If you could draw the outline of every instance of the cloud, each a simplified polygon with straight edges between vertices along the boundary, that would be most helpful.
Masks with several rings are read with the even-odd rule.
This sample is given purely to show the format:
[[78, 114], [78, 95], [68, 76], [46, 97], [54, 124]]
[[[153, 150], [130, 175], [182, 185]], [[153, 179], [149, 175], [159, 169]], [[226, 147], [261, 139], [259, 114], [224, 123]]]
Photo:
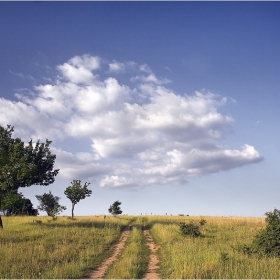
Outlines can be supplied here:
[[165, 78], [163, 79], [156, 78], [158, 77], [154, 76], [156, 75], [152, 73], [147, 76], [142, 76], [144, 75], [132, 77], [131, 80], [131, 81], [136, 82], [134, 81], [139, 81], [143, 83], [152, 83], [160, 85], [165, 84], [170, 82], [171, 81]]
[[86, 55], [80, 56], [76, 56], [70, 59], [68, 62], [58, 66], [57, 68], [61, 73], [63, 77], [63, 78], [67, 79], [71, 82], [76, 83], [87, 84], [91, 84], [96, 76], [91, 72], [94, 70], [98, 69], [100, 66], [100, 58], [98, 57], [93, 57], [87, 54]]
[[146, 64], [143, 64], [139, 66], [140, 71], [145, 72], [149, 74], [153, 73], [152, 72], [151, 68]]
[[[233, 118], [219, 113], [219, 108], [230, 102], [230, 98], [222, 97], [206, 91], [196, 92], [190, 95], [180, 95], [163, 85], [170, 81], [163, 78], [158, 78], [146, 64], [138, 65], [134, 62], [107, 62], [98, 57], [85, 55], [73, 57], [63, 64], [56, 67], [59, 71], [56, 80], [52, 84], [38, 85], [29, 94], [25, 91], [17, 95], [19, 102], [0, 99], [0, 121], [1, 125], [12, 124], [21, 136], [27, 138], [31, 136], [36, 139], [66, 140], [72, 137], [90, 139], [92, 145], [87, 147], [88, 153], [75, 153], [67, 152], [56, 146], [53, 151], [57, 154], [57, 165], [63, 178], [93, 180], [98, 178], [101, 188], [137, 188], [154, 184], [184, 184], [192, 177], [228, 170], [249, 164], [260, 162], [263, 158], [252, 145], [246, 144], [238, 150], [233, 150], [220, 145], [232, 131]], [[121, 82], [113, 74], [125, 74]], [[103, 71], [101, 66], [107, 63], [107, 68]], [[84, 151], [84, 147], [79, 147]], [[75, 150], [79, 149], [76, 145]]]
[[106, 188], [136, 188], [138, 184], [134, 181], [132, 179], [124, 178], [126, 177], [112, 176], [106, 176], [105, 178], [101, 180], [100, 185], [101, 187]]
[[124, 63], [120, 63], [116, 61], [111, 62], [113, 63], [109, 63], [109, 72], [115, 72], [115, 73], [119, 72], [123, 72], [125, 69], [125, 65]]
[[80, 153], [72, 154], [74, 153], [64, 151], [56, 148], [52, 148], [52, 152], [56, 155], [56, 159], [55, 168], [60, 169], [59, 176], [69, 180], [76, 179], [95, 180], [96, 177], [111, 172], [111, 167], [104, 165], [100, 165], [98, 162], [99, 156], [89, 153]]
[[32, 76], [30, 75], [25, 75], [21, 73], [11, 71], [10, 69], [9, 71], [10, 73], [19, 77], [23, 79], [34, 80], [36, 79]]

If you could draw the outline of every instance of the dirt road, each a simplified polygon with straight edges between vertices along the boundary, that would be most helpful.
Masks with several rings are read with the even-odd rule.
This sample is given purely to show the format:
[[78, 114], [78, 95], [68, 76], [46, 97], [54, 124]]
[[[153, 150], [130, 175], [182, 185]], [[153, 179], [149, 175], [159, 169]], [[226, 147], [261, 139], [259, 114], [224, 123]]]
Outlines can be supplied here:
[[119, 241], [115, 247], [113, 255], [102, 262], [102, 263], [98, 269], [93, 271], [94, 272], [90, 273], [88, 278], [93, 279], [100, 279], [104, 278], [106, 272], [108, 268], [112, 263], [116, 261], [119, 254], [121, 253], [125, 246], [125, 243], [128, 237], [131, 230], [130, 227], [127, 227], [122, 233]]
[[161, 278], [157, 271], [159, 267], [158, 265], [159, 261], [158, 257], [157, 257], [156, 253], [159, 248], [159, 246], [155, 245], [155, 244], [149, 230], [144, 230], [144, 235], [146, 236], [147, 240], [147, 244], [150, 249], [151, 253], [150, 256], [150, 260], [148, 266], [148, 271], [144, 278], [142, 279], [161, 279]]
[[[108, 268], [112, 263], [116, 261], [119, 255], [120, 255], [124, 248], [132, 227], [128, 226], [122, 233], [118, 243], [115, 246], [112, 256], [104, 260], [99, 267], [99, 268], [91, 272], [86, 278], [91, 279], [103, 279], [106, 273]], [[150, 258], [147, 272], [143, 279], [161, 279], [161, 278], [157, 271], [158, 271], [159, 266], [158, 265], [159, 261], [157, 256], [156, 253], [159, 248], [159, 246], [155, 245], [155, 244], [149, 230], [145, 229], [143, 232], [147, 240], [147, 243], [146, 243], [150, 250]]]

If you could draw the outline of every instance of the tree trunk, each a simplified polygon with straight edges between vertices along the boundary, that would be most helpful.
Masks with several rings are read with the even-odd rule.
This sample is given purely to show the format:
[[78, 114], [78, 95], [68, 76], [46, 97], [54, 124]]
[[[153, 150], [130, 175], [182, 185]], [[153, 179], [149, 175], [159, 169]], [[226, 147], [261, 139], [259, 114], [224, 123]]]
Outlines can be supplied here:
[[3, 228], [3, 225], [1, 215], [0, 216], [0, 228], [4, 229]]
[[74, 210], [75, 204], [72, 204], [72, 220], [74, 217]]

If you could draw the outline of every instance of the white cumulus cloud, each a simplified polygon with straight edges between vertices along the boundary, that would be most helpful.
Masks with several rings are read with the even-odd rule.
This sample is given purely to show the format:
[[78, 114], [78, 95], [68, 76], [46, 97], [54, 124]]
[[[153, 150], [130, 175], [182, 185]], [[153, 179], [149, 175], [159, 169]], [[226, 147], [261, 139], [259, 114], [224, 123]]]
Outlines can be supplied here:
[[[60, 73], [52, 84], [39, 85], [32, 89], [32, 94], [24, 93], [18, 94], [19, 101], [15, 102], [0, 98], [0, 125], [12, 124], [24, 140], [30, 137], [43, 140], [47, 138], [52, 140], [83, 137], [91, 141], [88, 152], [73, 153], [64, 151], [59, 147], [55, 147], [54, 151], [57, 155], [57, 165], [60, 169], [60, 176], [70, 179], [94, 179], [99, 178], [100, 186], [106, 188], [128, 188], [146, 186], [153, 184], [184, 184], [192, 177], [210, 173], [219, 172], [261, 161], [262, 157], [252, 145], [246, 144], [238, 150], [226, 148], [220, 145], [221, 140], [225, 141], [228, 135], [232, 130], [233, 118], [219, 113], [219, 108], [227, 103], [230, 98], [220, 97], [210, 92], [204, 91], [188, 95], [184, 94], [180, 95], [164, 85], [170, 80], [163, 78], [158, 78], [147, 64], [138, 65], [134, 62], [107, 62], [98, 57], [85, 55], [73, 57], [63, 64], [56, 66]], [[114, 74], [122, 75], [126, 74], [121, 83]], [[103, 71], [101, 66], [107, 63], [107, 67]]]

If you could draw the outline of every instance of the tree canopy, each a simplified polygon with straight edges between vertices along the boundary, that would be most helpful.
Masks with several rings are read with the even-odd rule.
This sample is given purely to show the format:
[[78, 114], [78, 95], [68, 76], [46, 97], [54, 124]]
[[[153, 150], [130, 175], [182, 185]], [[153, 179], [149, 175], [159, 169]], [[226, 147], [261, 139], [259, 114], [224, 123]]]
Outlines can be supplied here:
[[[40, 143], [40, 141], [33, 143], [32, 138], [26, 146], [20, 138], [13, 138], [12, 135], [15, 128], [9, 125], [5, 128], [0, 125], [0, 209], [2, 209], [2, 204], [4, 199], [9, 193], [17, 191], [20, 187], [28, 187], [34, 185], [47, 185], [51, 184], [55, 181], [55, 177], [59, 171], [58, 169], [54, 170], [54, 166], [56, 155], [52, 154], [50, 150], [50, 145], [52, 142], [47, 139], [45, 143]], [[0, 227], [2, 227], [1, 216], [0, 218]]]
[[52, 216], [53, 217], [55, 216], [64, 210], [66, 210], [66, 207], [59, 204], [60, 197], [56, 196], [53, 195], [51, 191], [48, 192], [50, 193], [45, 193], [42, 195], [36, 195], [35, 197], [39, 200], [40, 204], [38, 207], [39, 210], [44, 211], [46, 212], [48, 216]]
[[38, 210], [33, 208], [33, 205], [30, 199], [24, 197], [22, 193], [12, 192], [5, 197], [5, 198], [2, 205], [3, 209], [4, 210], [6, 215], [37, 215]]
[[122, 214], [122, 209], [121, 211], [120, 205], [123, 204], [119, 201], [115, 201], [111, 206], [110, 204], [109, 210], [108, 208], [109, 213], [113, 214], [114, 216], [117, 215]]
[[81, 180], [74, 180], [71, 182], [71, 186], [67, 187], [64, 193], [68, 199], [72, 202], [72, 219], [74, 216], [74, 208], [75, 206], [79, 201], [88, 197], [92, 194], [92, 191], [88, 189], [88, 187], [90, 183], [85, 183], [83, 187], [81, 184]]
[[266, 220], [266, 226], [265, 228], [260, 230], [255, 237], [255, 238], [252, 245], [253, 252], [254, 251], [263, 255], [273, 256], [280, 257], [280, 210], [276, 209], [273, 210], [273, 211], [265, 213], [266, 217], [265, 222]]

